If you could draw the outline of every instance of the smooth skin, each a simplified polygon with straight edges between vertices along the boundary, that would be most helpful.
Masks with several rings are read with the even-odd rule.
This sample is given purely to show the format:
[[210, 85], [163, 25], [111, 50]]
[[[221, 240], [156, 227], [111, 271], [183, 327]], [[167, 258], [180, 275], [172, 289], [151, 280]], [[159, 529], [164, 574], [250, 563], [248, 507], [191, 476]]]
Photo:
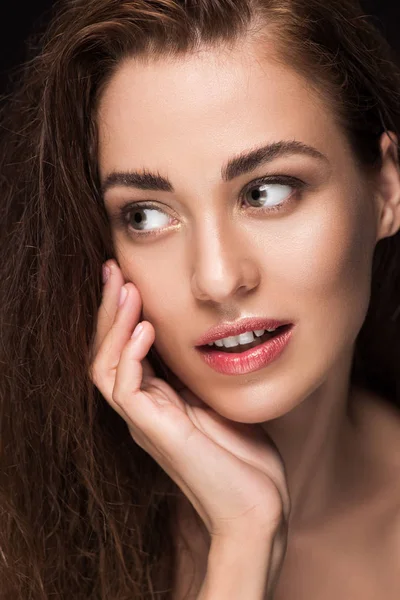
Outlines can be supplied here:
[[[184, 57], [143, 62], [130, 59], [121, 64], [105, 89], [99, 105], [99, 166], [102, 183], [115, 171], [146, 170], [168, 176], [175, 190], [149, 191], [120, 183], [105, 190], [104, 201], [110, 218], [116, 253], [100, 311], [93, 372], [96, 386], [127, 422], [134, 439], [154, 457], [184, 492], [183, 515], [193, 506], [210, 538], [228, 540], [238, 567], [232, 569], [232, 555], [224, 543], [217, 553], [231, 558], [218, 560], [206, 540], [199, 555], [199, 590], [209, 574], [214, 573], [210, 594], [221, 584], [240, 589], [232, 578], [251, 555], [255, 572], [249, 571], [245, 598], [264, 598], [280, 577], [274, 600], [334, 599], [359, 595], [369, 600], [385, 585], [386, 600], [396, 599], [398, 578], [391, 562], [400, 489], [394, 487], [400, 422], [397, 414], [379, 399], [349, 386], [349, 375], [355, 340], [365, 318], [369, 300], [372, 259], [376, 243], [400, 229], [400, 176], [393, 143], [386, 133], [380, 138], [384, 166], [371, 178], [361, 170], [328, 104], [301, 77], [275, 59], [274, 47], [263, 57], [258, 50], [267, 46], [242, 43], [237, 48], [208, 50]], [[244, 316], [259, 316], [286, 319], [297, 325], [290, 345], [280, 359], [251, 375], [230, 377], [213, 372], [199, 357], [194, 341], [211, 326]], [[227, 160], [258, 145], [292, 139], [314, 147], [325, 159], [297, 155], [285, 156], [227, 182], [220, 177]], [[307, 182], [302, 194], [294, 190], [291, 199], [277, 214], [241, 205], [243, 187], [260, 178], [275, 175], [293, 176]], [[141, 237], [118, 219], [120, 205], [150, 200], [166, 215], [160, 235]], [[178, 393], [164, 382], [153, 379], [144, 361], [145, 379], [140, 365], [152, 343], [161, 357], [185, 388]], [[380, 579], [371, 586], [369, 548], [376, 546], [387, 569], [379, 569]], [[184, 516], [195, 550], [205, 536]], [[138, 321], [144, 321], [143, 337], [129, 339]], [[184, 580], [191, 563], [183, 561], [179, 568], [178, 583]], [[207, 557], [213, 556], [213, 565], [229, 564], [225, 574], [211, 569]], [[122, 307], [117, 309], [119, 294], [124, 285], [129, 292]], [[390, 516], [391, 531], [380, 524]], [[285, 189], [275, 184], [272, 193]], [[289, 519], [289, 537], [284, 533]]]

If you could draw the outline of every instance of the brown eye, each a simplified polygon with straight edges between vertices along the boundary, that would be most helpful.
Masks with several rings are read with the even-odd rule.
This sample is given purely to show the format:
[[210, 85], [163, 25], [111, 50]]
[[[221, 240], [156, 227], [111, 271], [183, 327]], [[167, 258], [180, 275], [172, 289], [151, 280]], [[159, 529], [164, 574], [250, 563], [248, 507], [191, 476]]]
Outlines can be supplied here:
[[262, 183], [253, 185], [245, 191], [244, 197], [249, 206], [266, 208], [273, 207], [284, 203], [285, 199], [290, 196], [293, 190], [293, 186], [285, 184], [275, 183]]

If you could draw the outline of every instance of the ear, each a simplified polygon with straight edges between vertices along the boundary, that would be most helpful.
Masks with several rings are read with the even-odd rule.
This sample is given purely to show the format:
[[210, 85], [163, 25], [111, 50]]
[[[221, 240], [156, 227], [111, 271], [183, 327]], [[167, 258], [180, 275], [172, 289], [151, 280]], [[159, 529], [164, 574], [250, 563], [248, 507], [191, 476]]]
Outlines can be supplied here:
[[400, 230], [400, 168], [398, 154], [398, 137], [392, 132], [384, 132], [381, 137], [380, 145], [382, 160], [382, 165], [379, 173], [377, 177], [376, 199], [378, 220], [377, 225], [377, 242], [381, 239], [395, 235]]

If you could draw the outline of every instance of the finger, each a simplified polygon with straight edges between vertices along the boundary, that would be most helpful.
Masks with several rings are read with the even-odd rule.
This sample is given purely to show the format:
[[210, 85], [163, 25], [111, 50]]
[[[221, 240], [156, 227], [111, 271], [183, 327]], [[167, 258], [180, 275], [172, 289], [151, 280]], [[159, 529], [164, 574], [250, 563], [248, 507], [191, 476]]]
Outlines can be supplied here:
[[[125, 282], [122, 272], [117, 263], [113, 260], [106, 262], [104, 266], [109, 269], [108, 278], [103, 287], [103, 300], [98, 312], [96, 336], [93, 348], [94, 351], [93, 356], [95, 356], [99, 348], [113, 324], [119, 309], [120, 304], [121, 290]], [[147, 377], [154, 376], [154, 369], [146, 359], [143, 363], [144, 375]], [[141, 309], [141, 298], [139, 301], [139, 314]], [[136, 288], [137, 292], [140, 294], [138, 288]]]
[[[137, 336], [126, 344], [121, 356], [125, 358], [122, 362], [122, 370], [121, 367], [121, 359], [113, 377], [109, 377], [102, 375], [95, 375], [95, 383], [102, 393], [103, 396], [110, 405], [127, 423], [129, 428], [131, 428], [131, 421], [130, 416], [125, 409], [125, 404], [124, 400], [127, 393], [123, 390], [121, 393], [121, 380], [128, 378], [129, 382], [135, 382], [133, 387], [137, 387], [136, 391], [140, 391], [140, 387], [144, 373], [142, 363], [143, 359], [152, 343], [154, 336], [154, 330], [149, 323], [144, 340], [140, 339], [140, 345], [138, 346]], [[131, 353], [130, 370], [128, 374], [125, 373], [124, 365], [127, 353]], [[98, 373], [101, 368], [96, 362], [93, 370]], [[129, 393], [130, 395], [132, 386], [129, 387]]]
[[99, 348], [95, 358], [96, 370], [107, 374], [116, 369], [123, 349], [131, 337], [132, 333], [138, 322], [141, 310], [141, 299], [138, 291], [135, 285], [131, 283], [127, 283], [121, 289], [121, 297], [124, 301], [118, 308], [113, 324], [106, 334]]
[[127, 394], [131, 397], [140, 392], [143, 379], [143, 368], [142, 364], [151, 346], [154, 341], [155, 335], [154, 329], [148, 321], [142, 321], [136, 326], [129, 340], [125, 345], [123, 352], [121, 354], [116, 374], [113, 392], [113, 396], [123, 397]]
[[115, 260], [111, 260], [104, 263], [104, 268], [109, 270], [108, 278], [103, 287], [103, 292], [102, 301], [98, 311], [96, 333], [93, 346], [93, 357], [97, 354], [98, 350], [115, 319], [118, 310], [118, 306], [121, 289], [125, 282], [121, 271]]
[[[146, 356], [154, 340], [155, 335], [153, 326], [148, 322], [145, 321], [138, 324], [135, 328], [131, 337], [122, 351], [116, 372], [112, 390], [109, 393], [110, 404], [122, 415], [130, 426], [132, 422], [132, 415], [129, 407], [142, 392], [142, 385], [145, 375], [143, 365]], [[143, 398], [136, 403], [143, 404]]]

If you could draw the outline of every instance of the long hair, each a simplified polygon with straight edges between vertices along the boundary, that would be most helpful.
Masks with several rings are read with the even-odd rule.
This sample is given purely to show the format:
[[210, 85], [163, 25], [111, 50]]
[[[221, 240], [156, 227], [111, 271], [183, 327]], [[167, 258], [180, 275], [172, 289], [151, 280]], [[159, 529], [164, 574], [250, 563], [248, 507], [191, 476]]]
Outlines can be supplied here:
[[[124, 422], [112, 410], [88, 377], [97, 311], [101, 298], [101, 264], [114, 255], [109, 224], [101, 196], [96, 157], [97, 142], [96, 111], [100, 95], [123, 58], [130, 57], [180, 56], [199, 48], [235, 43], [245, 36], [271, 35], [284, 61], [298, 70], [329, 103], [352, 144], [355, 157], [365, 169], [380, 169], [379, 138], [386, 129], [400, 136], [400, 76], [389, 47], [354, 0], [107, 0], [68, 0], [57, 5], [49, 27], [34, 48], [34, 55], [24, 66], [20, 83], [4, 104], [1, 116], [0, 171], [0, 366], [0, 600], [46, 600], [50, 597], [80, 600], [121, 600], [168, 599], [172, 584], [176, 550], [170, 524], [180, 490], [149, 455], [134, 443]], [[351, 379], [400, 405], [400, 370], [396, 362], [400, 354], [400, 236], [380, 240], [374, 255], [370, 308], [357, 341]], [[157, 371], [160, 367], [153, 352], [151, 358]]]

